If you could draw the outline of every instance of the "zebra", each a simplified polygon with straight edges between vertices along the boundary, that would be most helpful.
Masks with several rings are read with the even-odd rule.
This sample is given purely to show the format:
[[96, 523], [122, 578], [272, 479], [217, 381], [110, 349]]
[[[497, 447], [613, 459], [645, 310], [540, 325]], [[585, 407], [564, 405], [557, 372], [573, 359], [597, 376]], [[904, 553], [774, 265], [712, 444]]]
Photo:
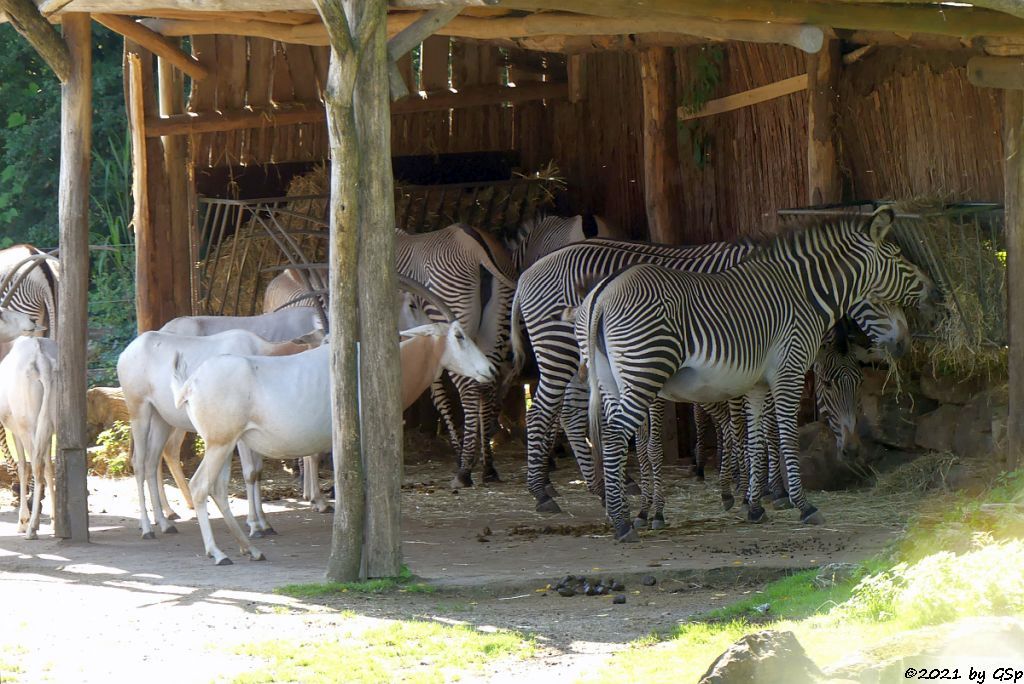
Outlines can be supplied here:
[[716, 402], [742, 396], [747, 400], [748, 452], [752, 454], [748, 519], [757, 523], [766, 517], [760, 499], [766, 474], [762, 458], [762, 411], [770, 393], [778, 426], [781, 462], [785, 464], [790, 499], [805, 523], [822, 524], [822, 514], [808, 502], [800, 485], [796, 421], [804, 374], [813, 362], [823, 336], [855, 303], [867, 300], [921, 305], [937, 291], [921, 270], [903, 258], [896, 244], [884, 240], [896, 217], [890, 207], [882, 207], [866, 221], [849, 217], [788, 231], [769, 240], [737, 266], [720, 273], [699, 273], [670, 270], [654, 264], [633, 265], [593, 289], [583, 302], [588, 324], [580, 343], [589, 361], [591, 440], [602, 455], [606, 484], [606, 510], [620, 542], [638, 539], [630, 523], [622, 493], [622, 464], [627, 438], [636, 431], [656, 397], [677, 401]]
[[[496, 239], [465, 224], [454, 224], [444, 229], [414, 236], [397, 229], [396, 238], [396, 267], [399, 273], [420, 282], [447, 304], [456, 318], [497, 369], [507, 368], [509, 344], [509, 307], [516, 287], [510, 259]], [[446, 424], [450, 436], [458, 454], [457, 468], [451, 487], [458, 488], [472, 485], [471, 471], [479, 454], [483, 457], [484, 482], [501, 481], [493, 463], [490, 438], [496, 425], [500, 382], [486, 386], [464, 377], [452, 377], [463, 407], [464, 419], [463, 435], [460, 441], [451, 418], [453, 409], [439, 380], [431, 386], [431, 395]], [[422, 307], [432, 321], [442, 321], [440, 312], [430, 303]]]
[[[580, 348], [574, 335], [572, 320], [565, 316], [566, 310], [577, 307], [586, 293], [587, 285], [635, 263], [658, 263], [667, 267], [705, 272], [715, 272], [732, 267], [753, 250], [753, 245], [713, 243], [692, 247], [680, 247], [596, 238], [563, 247], [540, 259], [520, 276], [512, 306], [511, 328], [514, 372], [518, 373], [525, 361], [525, 344], [522, 333], [524, 326], [536, 358], [539, 377], [527, 415], [527, 487], [535, 497], [537, 511], [557, 513], [562, 511], [552, 497], [557, 494], [547, 479], [547, 460], [555, 435], [555, 427], [567, 385], [579, 370]], [[573, 412], [571, 404], [562, 414], [562, 423], [582, 470], [591, 469], [591, 450], [586, 440], [586, 421], [572, 417], [586, 414]]]
[[565, 218], [557, 216], [542, 216], [521, 224], [514, 239], [506, 239], [505, 243], [511, 254], [513, 269], [517, 274], [521, 273], [546, 255], [566, 245], [594, 238], [621, 240], [626, 238], [625, 233], [619, 229], [610, 225], [600, 217], [588, 213]]

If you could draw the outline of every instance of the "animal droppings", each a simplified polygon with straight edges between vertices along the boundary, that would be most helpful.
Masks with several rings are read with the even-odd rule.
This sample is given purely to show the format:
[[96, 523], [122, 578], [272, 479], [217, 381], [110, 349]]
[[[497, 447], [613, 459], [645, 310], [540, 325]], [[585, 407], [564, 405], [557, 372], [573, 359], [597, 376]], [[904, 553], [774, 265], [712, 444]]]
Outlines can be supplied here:
[[613, 604], [626, 604], [626, 596], [623, 594], [616, 594], [613, 599]]
[[569, 586], [562, 586], [558, 587], [557, 591], [560, 596], [567, 597], [571, 597], [576, 595], [575, 589]]
[[658, 583], [655, 577], [651, 575], [645, 575], [641, 580], [641, 584], [645, 586], [654, 586]]

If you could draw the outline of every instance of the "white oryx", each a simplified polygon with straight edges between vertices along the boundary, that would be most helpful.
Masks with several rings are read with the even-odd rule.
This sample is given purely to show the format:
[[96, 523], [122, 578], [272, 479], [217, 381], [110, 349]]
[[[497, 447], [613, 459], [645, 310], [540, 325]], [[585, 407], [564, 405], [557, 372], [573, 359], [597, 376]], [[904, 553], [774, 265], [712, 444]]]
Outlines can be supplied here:
[[[251, 544], [232, 515], [228, 503], [226, 477], [233, 447], [244, 445], [265, 457], [292, 458], [327, 451], [332, 447], [332, 424], [330, 390], [329, 345], [287, 357], [271, 358], [228, 354], [207, 360], [189, 375], [183, 358], [176, 357], [172, 377], [175, 406], [184, 409], [206, 444], [206, 455], [192, 479], [191, 488], [207, 554], [221, 566], [232, 562], [216, 545], [208, 519], [207, 499], [212, 495], [242, 553], [261, 561], [265, 556]], [[483, 382], [493, 382], [494, 372], [490, 363], [457, 322], [428, 324], [402, 332], [401, 357], [403, 384], [403, 407], [409, 406], [445, 369]]]
[[[144, 488], [147, 481], [156, 520], [162, 532], [173, 533], [177, 531], [158, 503], [162, 487], [158, 477], [160, 455], [173, 432], [179, 435], [177, 444], [185, 432], [196, 432], [186, 413], [175, 405], [170, 388], [173, 363], [175, 359], [188, 368], [194, 368], [210, 357], [228, 353], [264, 356], [281, 356], [307, 350], [320, 340], [298, 340], [287, 342], [270, 342], [246, 330], [229, 330], [205, 337], [188, 336], [154, 331], [144, 333], [130, 343], [118, 359], [118, 375], [130, 417], [133, 440], [132, 461], [138, 488], [142, 536], [145, 540], [154, 538], [147, 507]], [[258, 483], [260, 461], [246, 451], [242, 455], [249, 505], [249, 526], [256, 536], [272, 532], [262, 515]], [[172, 461], [177, 462], [176, 451]]]
[[[0, 363], [0, 424], [12, 433], [17, 454], [20, 491], [19, 532], [26, 532], [26, 539], [37, 539], [44, 475], [52, 507], [55, 501], [53, 464], [50, 455], [52, 438], [55, 431], [56, 413], [53, 392], [57, 362], [56, 342], [47, 338], [19, 337], [13, 344], [10, 352]], [[31, 464], [33, 490], [31, 516], [28, 509], [28, 478], [26, 454]], [[4, 439], [3, 431], [0, 427], [0, 439]]]
[[28, 314], [11, 309], [0, 309], [0, 343], [6, 343], [11, 342], [19, 337], [44, 332], [46, 328], [37, 324]]

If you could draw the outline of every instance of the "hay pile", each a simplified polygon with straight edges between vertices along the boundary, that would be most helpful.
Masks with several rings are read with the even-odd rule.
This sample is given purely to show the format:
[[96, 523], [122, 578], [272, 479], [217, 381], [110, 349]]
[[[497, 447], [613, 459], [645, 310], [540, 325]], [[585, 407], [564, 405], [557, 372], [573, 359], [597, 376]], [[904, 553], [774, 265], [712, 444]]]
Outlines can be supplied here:
[[889, 472], [877, 474], [874, 492], [883, 495], [896, 495], [920, 494], [935, 489], [947, 490], [946, 479], [951, 469], [961, 461], [954, 454], [947, 452], [931, 452], [899, 466]]

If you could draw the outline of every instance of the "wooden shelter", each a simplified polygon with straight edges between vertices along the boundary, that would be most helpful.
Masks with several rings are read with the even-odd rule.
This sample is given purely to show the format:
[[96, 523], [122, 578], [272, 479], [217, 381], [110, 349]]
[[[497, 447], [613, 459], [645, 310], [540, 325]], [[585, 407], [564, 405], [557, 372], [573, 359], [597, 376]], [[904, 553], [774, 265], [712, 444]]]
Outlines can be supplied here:
[[[519, 167], [531, 171], [553, 160], [566, 178], [574, 208], [599, 212], [637, 236], [670, 243], [694, 243], [733, 237], [768, 223], [779, 208], [853, 199], [926, 195], [1006, 202], [1011, 294], [1024, 279], [1024, 216], [1021, 211], [1024, 62], [1024, 6], [1014, 0], [974, 0], [973, 6], [917, 0], [460, 0], [0, 0], [0, 7], [49, 60], [65, 84], [61, 186], [62, 316], [60, 324], [63, 505], [72, 509], [59, 534], [80, 538], [84, 509], [84, 342], [89, 130], [89, 20], [124, 34], [126, 91], [133, 147], [139, 324], [147, 330], [191, 309], [193, 256], [189, 250], [198, 183], [270, 167], [283, 168], [332, 158], [332, 322], [356, 336], [355, 303], [380, 303], [394, 274], [370, 280], [355, 270], [355, 258], [384, 263], [391, 252], [390, 156], [490, 151], [514, 153]], [[1011, 458], [1017, 459], [1024, 442], [1024, 299], [1010, 295]], [[378, 487], [370, 477], [368, 544], [397, 545], [397, 480], [392, 477]], [[334, 378], [345, 393], [356, 362], [345, 354], [352, 337], [335, 349]], [[366, 454], [396, 425], [394, 413], [361, 436]], [[395, 358], [389, 350], [364, 361], [364, 373], [378, 371]], [[368, 469], [401, 471], [393, 448]], [[363, 574], [394, 566], [397, 549], [381, 564], [371, 558]], [[335, 431], [358, 454], [360, 437]], [[390, 92], [390, 130], [379, 124]], [[339, 423], [357, 427], [358, 416], [347, 415]], [[41, 17], [63, 25], [62, 38]], [[354, 510], [350, 529], [364, 529]], [[342, 196], [363, 202], [344, 205]]]

